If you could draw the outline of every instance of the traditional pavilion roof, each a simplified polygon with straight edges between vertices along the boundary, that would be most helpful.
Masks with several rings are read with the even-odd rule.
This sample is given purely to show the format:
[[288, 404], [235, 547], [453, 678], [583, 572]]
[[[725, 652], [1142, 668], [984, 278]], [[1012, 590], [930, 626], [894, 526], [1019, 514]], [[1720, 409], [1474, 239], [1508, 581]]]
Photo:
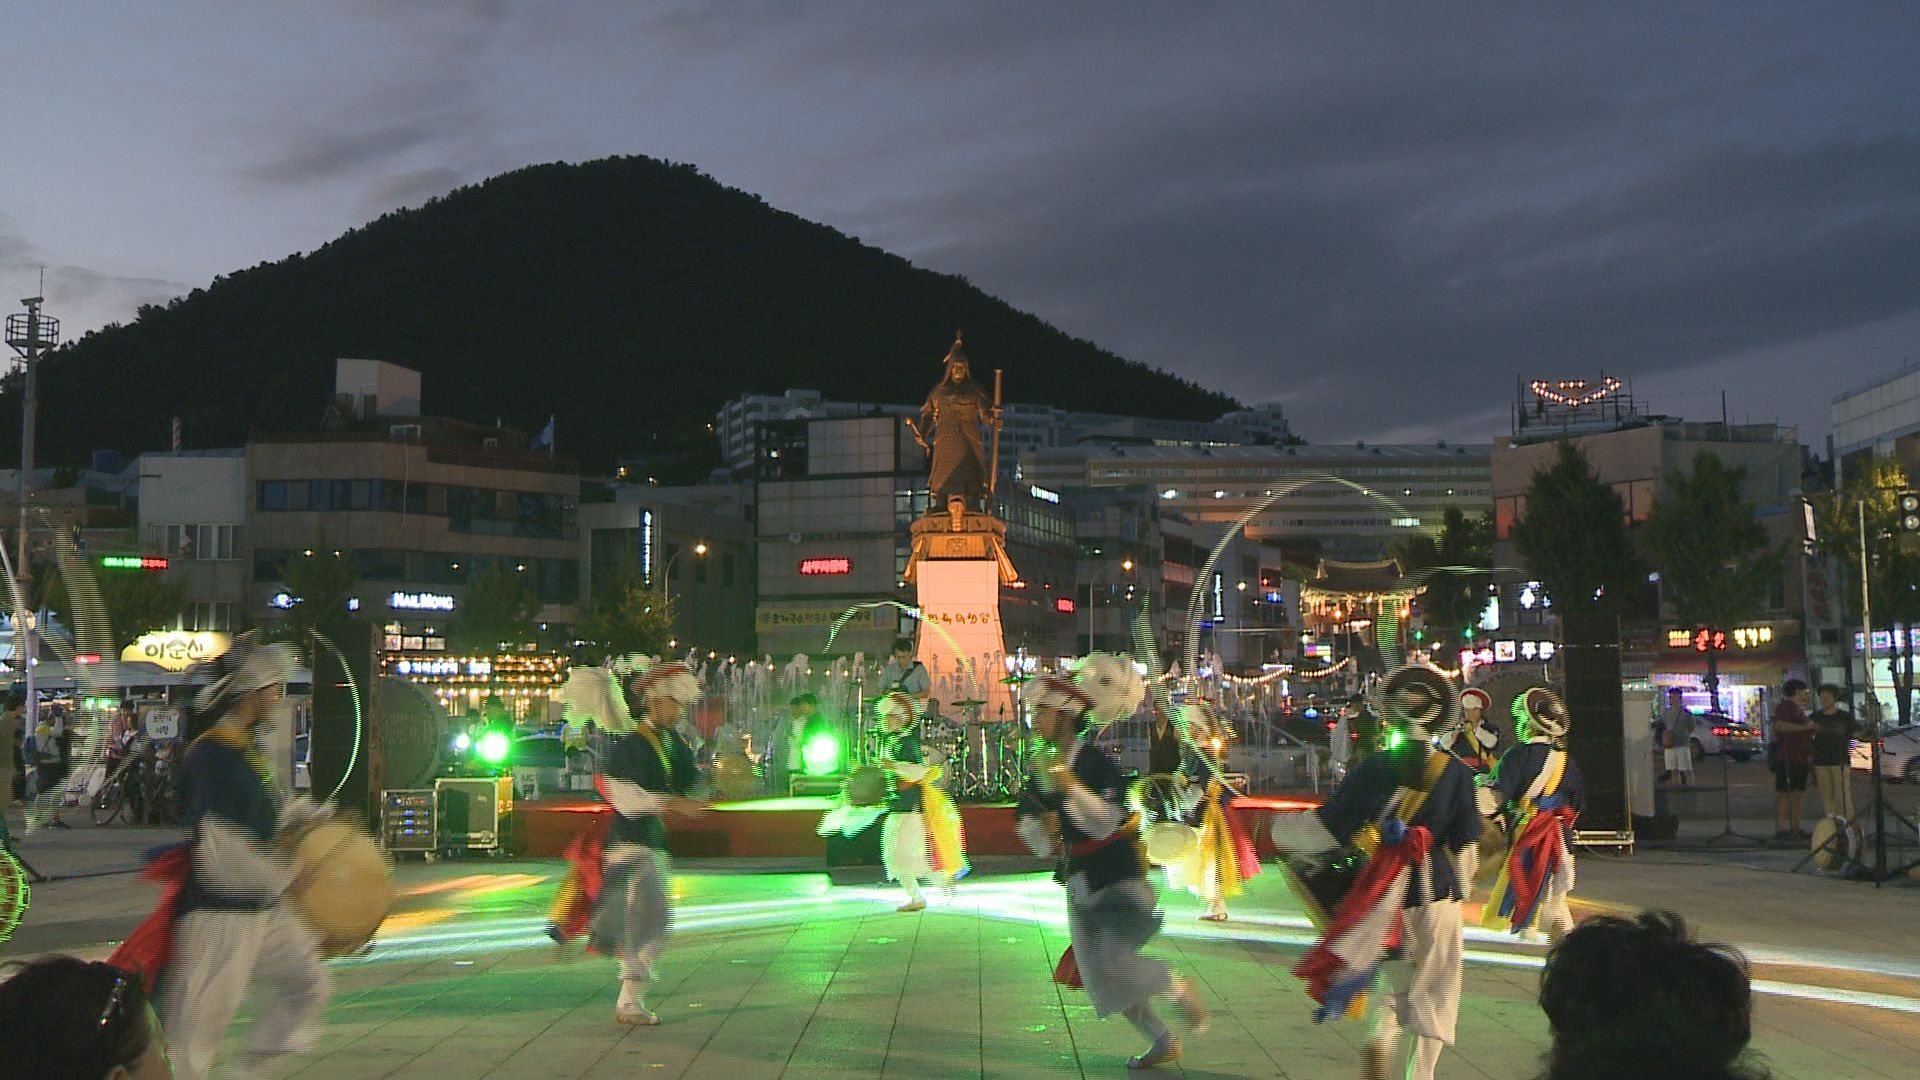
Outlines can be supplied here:
[[1392, 594], [1407, 594], [1415, 590], [1409, 586], [1398, 561], [1393, 559], [1370, 562], [1350, 562], [1322, 559], [1317, 565], [1314, 577], [1303, 583], [1303, 592], [1359, 597]]

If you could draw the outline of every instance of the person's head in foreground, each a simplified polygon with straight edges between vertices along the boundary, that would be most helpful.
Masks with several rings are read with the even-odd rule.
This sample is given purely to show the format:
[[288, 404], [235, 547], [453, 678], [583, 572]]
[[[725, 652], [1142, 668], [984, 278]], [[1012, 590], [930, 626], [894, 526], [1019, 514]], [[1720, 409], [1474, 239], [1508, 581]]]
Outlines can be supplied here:
[[0, 1048], [0, 1077], [46, 1080], [171, 1080], [173, 1075], [167, 1042], [139, 978], [108, 965], [67, 956], [53, 956], [26, 963], [0, 965]]
[[1754, 1080], [1767, 1074], [1744, 1059], [1751, 1037], [1751, 985], [1745, 957], [1729, 946], [1696, 942], [1679, 914], [1650, 910], [1634, 918], [1598, 917], [1581, 922], [1548, 955], [1538, 999], [1554, 1034], [1545, 1080], [1577, 1080], [1632, 1077], [1654, 1080]]

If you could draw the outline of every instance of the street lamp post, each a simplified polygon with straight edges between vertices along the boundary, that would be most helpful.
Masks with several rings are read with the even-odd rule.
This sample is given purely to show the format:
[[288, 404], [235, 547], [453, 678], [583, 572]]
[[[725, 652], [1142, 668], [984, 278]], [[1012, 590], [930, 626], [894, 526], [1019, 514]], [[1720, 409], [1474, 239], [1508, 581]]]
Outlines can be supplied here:
[[[1096, 597], [1095, 587], [1101, 579], [1103, 573], [1111, 567], [1103, 566], [1097, 568], [1089, 580], [1088, 613], [1088, 654], [1093, 653], [1095, 645], [1095, 619]], [[1124, 558], [1119, 565], [1122, 572], [1131, 573], [1135, 565], [1131, 558]]]
[[[669, 557], [663, 567], [660, 578], [663, 601], [671, 602], [671, 570], [683, 550], [676, 548]], [[697, 541], [693, 548], [696, 558], [703, 559], [708, 552], [708, 545], [703, 541]], [[693, 629], [692, 613], [689, 611], [689, 624], [688, 631], [690, 639], [694, 638]]]

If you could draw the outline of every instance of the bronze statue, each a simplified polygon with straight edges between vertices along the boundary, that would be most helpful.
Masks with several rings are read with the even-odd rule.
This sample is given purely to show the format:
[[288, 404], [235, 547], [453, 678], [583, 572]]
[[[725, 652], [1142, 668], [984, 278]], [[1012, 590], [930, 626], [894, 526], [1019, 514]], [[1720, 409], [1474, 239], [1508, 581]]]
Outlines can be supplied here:
[[[929, 483], [931, 494], [930, 513], [952, 513], [990, 510], [985, 501], [992, 491], [996, 463], [988, 464], [983, 428], [991, 427], [995, 434], [995, 458], [1001, 417], [999, 402], [999, 374], [996, 370], [996, 391], [992, 400], [970, 376], [970, 365], [962, 350], [962, 341], [958, 334], [944, 362], [946, 370], [941, 381], [930, 391], [920, 411], [920, 423], [916, 426], [912, 418], [906, 420], [923, 449], [928, 449], [931, 459]], [[932, 443], [929, 449], [927, 435], [930, 430]]]

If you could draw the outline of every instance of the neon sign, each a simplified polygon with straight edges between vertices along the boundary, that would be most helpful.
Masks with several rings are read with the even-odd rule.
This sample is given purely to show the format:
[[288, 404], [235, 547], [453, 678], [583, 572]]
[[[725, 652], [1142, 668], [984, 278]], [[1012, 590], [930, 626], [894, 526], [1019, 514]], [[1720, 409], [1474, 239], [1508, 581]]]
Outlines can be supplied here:
[[799, 561], [798, 571], [801, 576], [834, 576], [851, 574], [852, 564], [850, 557], [842, 556], [820, 557], [806, 558]]
[[121, 555], [109, 555], [102, 557], [101, 564], [104, 569], [127, 569], [151, 571], [163, 571], [169, 568], [170, 562], [166, 557]]
[[1071, 614], [1075, 612], [1077, 608], [1076, 602], [1073, 598], [1067, 597], [1056, 597], [1054, 601], [1054, 605], [1056, 612], [1064, 614]]
[[1033, 497], [1040, 500], [1055, 504], [1060, 503], [1060, 496], [1057, 492], [1035, 485], [1030, 485], [1030, 492]]
[[394, 591], [388, 598], [389, 607], [396, 610], [410, 610], [452, 612], [455, 608], [455, 598], [450, 595], [427, 592], [412, 592]]

